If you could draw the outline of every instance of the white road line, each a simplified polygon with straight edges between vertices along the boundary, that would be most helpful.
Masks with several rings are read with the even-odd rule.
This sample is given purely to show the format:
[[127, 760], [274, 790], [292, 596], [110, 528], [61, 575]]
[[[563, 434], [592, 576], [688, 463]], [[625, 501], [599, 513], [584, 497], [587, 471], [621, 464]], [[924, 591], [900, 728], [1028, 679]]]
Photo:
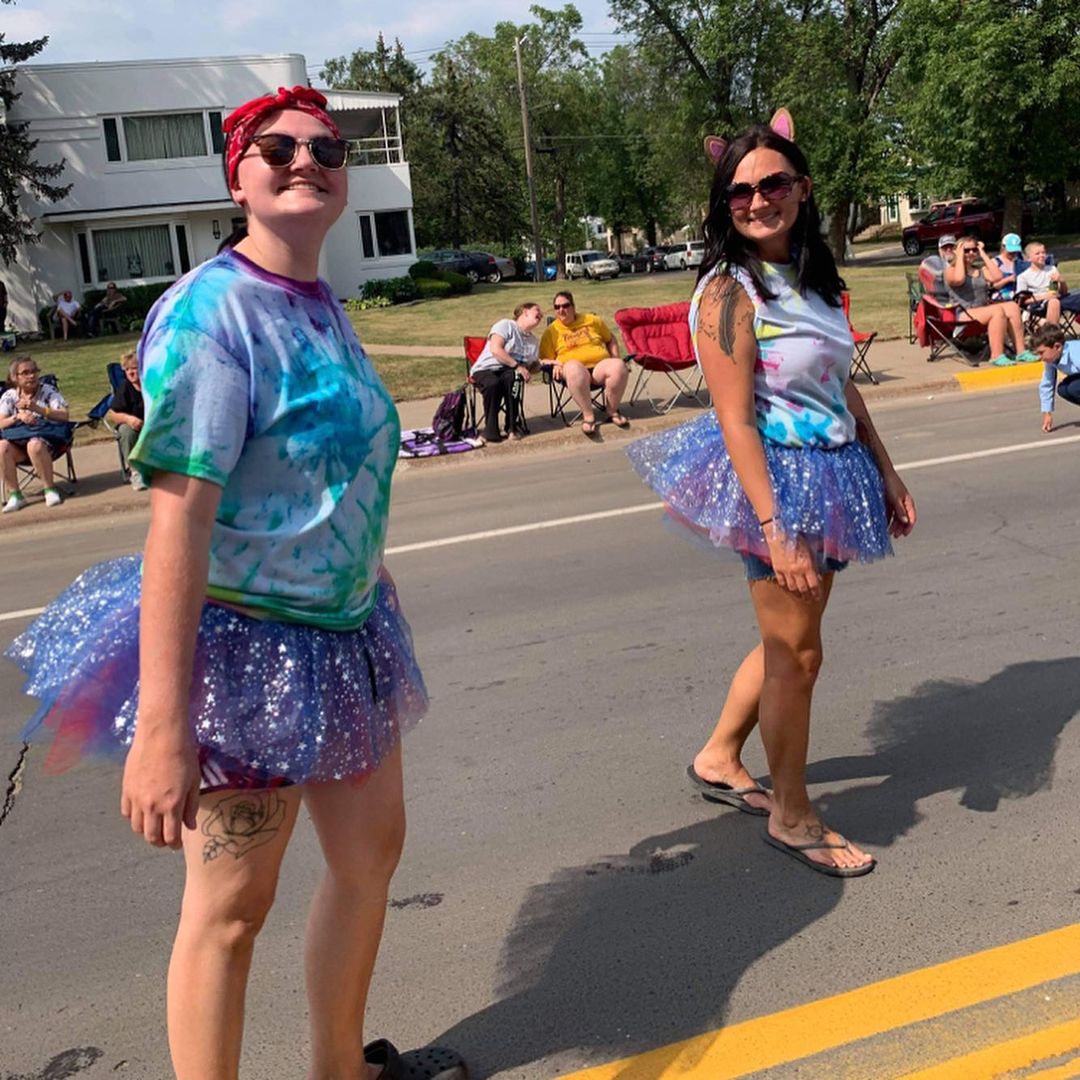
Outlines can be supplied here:
[[[651, 502], [611, 510], [565, 517], [515, 526], [469, 533], [387, 548], [385, 555], [396, 555], [468, 543], [613, 518], [662, 509], [662, 502]], [[1075, 435], [941, 457], [927, 459], [897, 465], [898, 471], [905, 472], [1015, 453], [1056, 448], [1066, 444], [1080, 442], [1080, 435]], [[44, 608], [34, 608], [0, 614], [0, 622], [12, 621], [39, 615]]]

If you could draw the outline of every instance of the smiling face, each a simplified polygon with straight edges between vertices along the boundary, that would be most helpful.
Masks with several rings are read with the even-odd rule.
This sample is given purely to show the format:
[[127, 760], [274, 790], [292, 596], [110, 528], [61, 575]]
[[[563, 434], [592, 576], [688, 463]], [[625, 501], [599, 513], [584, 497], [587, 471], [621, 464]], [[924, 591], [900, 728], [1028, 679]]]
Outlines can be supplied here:
[[1032, 265], [1037, 269], [1042, 270], [1045, 266], [1047, 255], [1045, 247], [1040, 244], [1030, 246], [1027, 252], [1028, 257]]
[[[781, 246], [788, 242], [788, 236], [797, 219], [801, 203], [809, 197], [810, 181], [808, 177], [802, 177], [793, 183], [789, 192], [781, 198], [768, 199], [759, 191], [755, 191], [749, 205], [745, 207], [731, 206], [732, 222], [737, 232], [760, 248], [764, 247], [763, 257], [775, 259]], [[745, 155], [736, 167], [732, 177], [731, 186], [744, 184], [757, 185], [765, 178], [784, 173], [791, 177], [798, 177], [798, 170], [784, 155], [773, 149], [758, 147]]]
[[576, 312], [574, 302], [570, 297], [565, 294], [558, 294], [553, 302], [553, 309], [557, 320], [565, 325], [571, 325], [576, 317]]
[[543, 316], [542, 309], [538, 306], [526, 308], [522, 313], [518, 321], [519, 325], [523, 331], [530, 332], [538, 326], [542, 320]]
[[[298, 225], [305, 229], [321, 229], [324, 234], [342, 212], [347, 201], [348, 187], [347, 169], [325, 170], [313, 160], [308, 144], [299, 145], [292, 163], [276, 169], [263, 160], [257, 145], [253, 143], [245, 152], [238, 166], [236, 186], [230, 191], [234, 200], [246, 210], [250, 227], [264, 227], [271, 232], [280, 233]], [[287, 134], [301, 141], [333, 135], [315, 116], [297, 110], [285, 110], [269, 116], [254, 134]]]

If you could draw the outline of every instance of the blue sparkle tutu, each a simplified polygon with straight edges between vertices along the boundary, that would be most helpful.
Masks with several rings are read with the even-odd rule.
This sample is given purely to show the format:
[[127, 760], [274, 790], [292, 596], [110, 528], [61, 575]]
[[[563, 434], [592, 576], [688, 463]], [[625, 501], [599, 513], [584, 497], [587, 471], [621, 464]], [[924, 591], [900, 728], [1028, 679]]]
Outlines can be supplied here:
[[[197, 635], [189, 717], [199, 750], [204, 787], [263, 786], [364, 777], [397, 745], [401, 732], [416, 723], [427, 709], [427, 694], [413, 651], [410, 629], [400, 610], [393, 584], [384, 576], [375, 608], [361, 628], [345, 632], [252, 617], [213, 603], [204, 604]], [[26, 739], [53, 739], [45, 768], [59, 773], [86, 755], [123, 759], [132, 742], [138, 703], [141, 557], [128, 556], [98, 564], [79, 576], [5, 652], [28, 675], [24, 690], [41, 703], [23, 732]]]
[[[837, 562], [878, 560], [891, 553], [881, 474], [867, 447], [856, 441], [834, 449], [784, 446], [762, 438], [773, 493], [774, 516], [781, 531], [788, 537], [803, 537], [822, 566], [828, 558]], [[634, 441], [626, 451], [636, 472], [664, 500], [670, 519], [699, 536], [706, 535], [713, 544], [768, 561], [768, 546], [758, 519], [734, 471], [715, 412], [711, 411], [680, 426]]]

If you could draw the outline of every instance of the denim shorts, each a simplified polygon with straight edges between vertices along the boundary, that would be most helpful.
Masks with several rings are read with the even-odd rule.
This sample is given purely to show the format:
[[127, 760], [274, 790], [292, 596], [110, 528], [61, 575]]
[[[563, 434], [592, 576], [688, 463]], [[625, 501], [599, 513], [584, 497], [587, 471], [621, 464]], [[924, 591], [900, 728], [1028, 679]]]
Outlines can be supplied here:
[[[772, 579], [775, 577], [772, 565], [754, 554], [739, 553], [746, 569], [747, 579], [751, 581]], [[842, 571], [849, 565], [848, 561], [841, 561], [826, 556], [823, 566], [818, 566], [819, 575], [827, 573]]]

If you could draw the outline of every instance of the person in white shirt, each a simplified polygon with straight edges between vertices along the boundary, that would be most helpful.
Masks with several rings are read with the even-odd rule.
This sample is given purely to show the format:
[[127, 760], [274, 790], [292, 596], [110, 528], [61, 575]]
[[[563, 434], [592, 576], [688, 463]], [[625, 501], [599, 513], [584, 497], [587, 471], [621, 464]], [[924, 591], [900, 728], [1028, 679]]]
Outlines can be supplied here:
[[82, 305], [74, 299], [71, 289], [54, 294], [53, 298], [56, 305], [55, 318], [62, 332], [63, 341], [67, 342], [70, 330], [77, 330], [82, 311]]
[[492, 326], [484, 348], [469, 372], [483, 397], [485, 416], [483, 436], [487, 444], [503, 441], [499, 426], [499, 410], [505, 404], [507, 435], [513, 442], [519, 438], [514, 391], [515, 380], [519, 377], [528, 382], [534, 369], [539, 366], [538, 354], [539, 344], [532, 332], [541, 322], [543, 315], [540, 305], [534, 302], [525, 302], [515, 307], [513, 319], [501, 319]]

